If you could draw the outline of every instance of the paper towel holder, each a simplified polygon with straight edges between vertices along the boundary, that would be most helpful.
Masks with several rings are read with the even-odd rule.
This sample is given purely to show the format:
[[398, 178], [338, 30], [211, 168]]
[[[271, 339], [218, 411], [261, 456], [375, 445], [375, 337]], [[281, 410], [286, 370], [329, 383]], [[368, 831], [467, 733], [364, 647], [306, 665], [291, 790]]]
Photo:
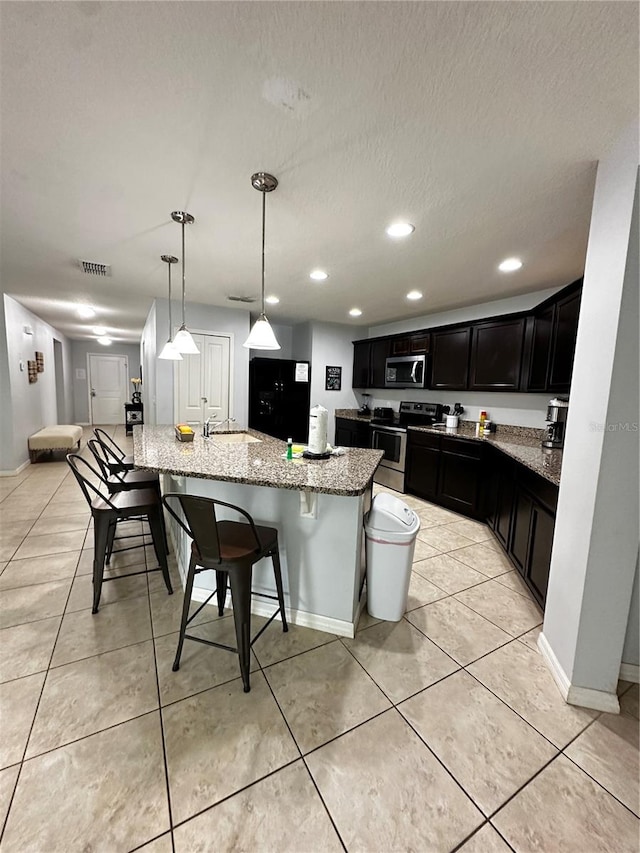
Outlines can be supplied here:
[[322, 460], [330, 458], [332, 454], [330, 451], [326, 451], [323, 453], [317, 454], [307, 450], [302, 453], [303, 458], [311, 460]]

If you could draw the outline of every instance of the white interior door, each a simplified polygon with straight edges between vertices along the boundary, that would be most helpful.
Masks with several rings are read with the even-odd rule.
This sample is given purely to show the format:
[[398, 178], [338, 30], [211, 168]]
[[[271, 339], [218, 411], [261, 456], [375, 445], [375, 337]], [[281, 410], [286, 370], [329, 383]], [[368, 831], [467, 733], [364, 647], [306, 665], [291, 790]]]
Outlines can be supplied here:
[[127, 397], [128, 360], [126, 356], [105, 356], [94, 354], [89, 354], [90, 419], [92, 424], [103, 424], [108, 425], [124, 423], [124, 407]]
[[229, 415], [230, 363], [230, 337], [202, 334], [193, 334], [194, 339], [200, 351], [197, 355], [183, 355], [183, 360], [178, 362], [177, 399], [177, 422], [200, 422], [209, 418], [217, 421], [226, 419]]

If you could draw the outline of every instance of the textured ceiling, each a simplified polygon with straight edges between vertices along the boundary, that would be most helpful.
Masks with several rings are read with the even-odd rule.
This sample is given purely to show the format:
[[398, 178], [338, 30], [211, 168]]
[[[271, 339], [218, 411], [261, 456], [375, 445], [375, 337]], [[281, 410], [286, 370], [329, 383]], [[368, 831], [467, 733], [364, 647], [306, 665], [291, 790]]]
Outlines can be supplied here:
[[[273, 321], [315, 319], [369, 325], [566, 283], [582, 273], [596, 162], [638, 109], [638, 4], [624, 2], [79, 2], [2, 2], [2, 170], [0, 279], [3, 289], [75, 339], [90, 334], [71, 309], [78, 300], [92, 302], [115, 339], [136, 340], [154, 296], [166, 294], [166, 272], [160, 254], [180, 254], [180, 230], [168, 214], [183, 208], [197, 217], [187, 233], [188, 300], [228, 306], [228, 294], [259, 294], [261, 198], [249, 182], [253, 171], [270, 170], [281, 184], [267, 199], [267, 289], [282, 299], [269, 313]], [[387, 222], [406, 218], [417, 226], [411, 238], [394, 242], [383, 233]], [[112, 264], [112, 278], [87, 277], [75, 265], [78, 258]], [[509, 254], [521, 256], [526, 266], [510, 277], [497, 272], [496, 263]], [[308, 272], [318, 265], [331, 273], [326, 283], [310, 282]], [[413, 287], [425, 292], [422, 302], [408, 304], [404, 294]], [[358, 322], [346, 316], [353, 304], [364, 310]]]

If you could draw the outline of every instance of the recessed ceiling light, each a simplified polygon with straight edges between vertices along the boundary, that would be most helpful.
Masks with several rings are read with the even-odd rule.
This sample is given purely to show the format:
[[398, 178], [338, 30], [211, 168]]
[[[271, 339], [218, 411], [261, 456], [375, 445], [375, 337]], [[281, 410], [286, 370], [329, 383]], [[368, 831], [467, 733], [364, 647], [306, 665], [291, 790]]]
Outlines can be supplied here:
[[415, 228], [413, 224], [405, 222], [397, 222], [389, 225], [386, 230], [387, 234], [392, 237], [405, 237], [414, 232]]
[[107, 331], [105, 327], [98, 326], [94, 326], [92, 330], [94, 335], [98, 336], [98, 337], [107, 335], [106, 334], [106, 330]]
[[358, 308], [353, 308], [349, 310], [349, 314], [354, 317], [358, 317], [362, 315], [362, 311]]
[[415, 290], [411, 290], [413, 291], [408, 292], [406, 296], [407, 299], [412, 300], [417, 300], [421, 299], [423, 295], [420, 291]]
[[310, 279], [317, 281], [322, 281], [326, 280], [329, 276], [325, 271], [319, 269], [315, 269], [310, 274]]
[[276, 296], [274, 295], [270, 295], [265, 298], [265, 302], [269, 303], [274, 305], [279, 303], [280, 299]]
[[108, 337], [104, 336], [101, 336], [97, 338], [97, 340], [100, 344], [104, 346], [108, 346], [112, 344], [112, 339]]
[[518, 258], [513, 257], [506, 259], [499, 264], [499, 270], [503, 272], [511, 272], [519, 270], [523, 265], [522, 261]]
[[87, 305], [81, 305], [77, 307], [77, 312], [80, 317], [84, 319], [88, 319], [95, 318], [96, 314], [95, 310], [91, 307]]

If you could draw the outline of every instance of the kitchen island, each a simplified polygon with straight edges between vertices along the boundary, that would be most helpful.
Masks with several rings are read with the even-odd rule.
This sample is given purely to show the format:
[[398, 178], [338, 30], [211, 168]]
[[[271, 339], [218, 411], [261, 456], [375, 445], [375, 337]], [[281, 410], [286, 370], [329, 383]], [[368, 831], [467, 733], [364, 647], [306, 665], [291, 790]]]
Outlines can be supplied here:
[[[207, 439], [195, 434], [193, 442], [186, 443], [176, 440], [173, 426], [145, 426], [134, 427], [134, 460], [136, 468], [162, 473], [162, 493], [177, 492], [215, 498], [241, 507], [250, 513], [256, 523], [278, 528], [287, 615], [293, 623], [353, 638], [361, 607], [361, 593], [364, 574], [363, 516], [370, 507], [373, 475], [382, 457], [382, 451], [354, 449], [326, 460], [286, 459], [286, 443], [253, 430], [217, 432]], [[181, 577], [185, 577], [188, 564], [190, 543], [177, 526], [170, 526]], [[271, 560], [261, 560], [254, 568], [254, 589], [274, 595]], [[199, 575], [193, 598], [203, 601], [215, 586], [215, 574], [206, 572]], [[274, 607], [255, 598], [252, 609], [254, 613], [270, 615]], [[238, 518], [229, 512], [220, 511], [219, 518]]]

